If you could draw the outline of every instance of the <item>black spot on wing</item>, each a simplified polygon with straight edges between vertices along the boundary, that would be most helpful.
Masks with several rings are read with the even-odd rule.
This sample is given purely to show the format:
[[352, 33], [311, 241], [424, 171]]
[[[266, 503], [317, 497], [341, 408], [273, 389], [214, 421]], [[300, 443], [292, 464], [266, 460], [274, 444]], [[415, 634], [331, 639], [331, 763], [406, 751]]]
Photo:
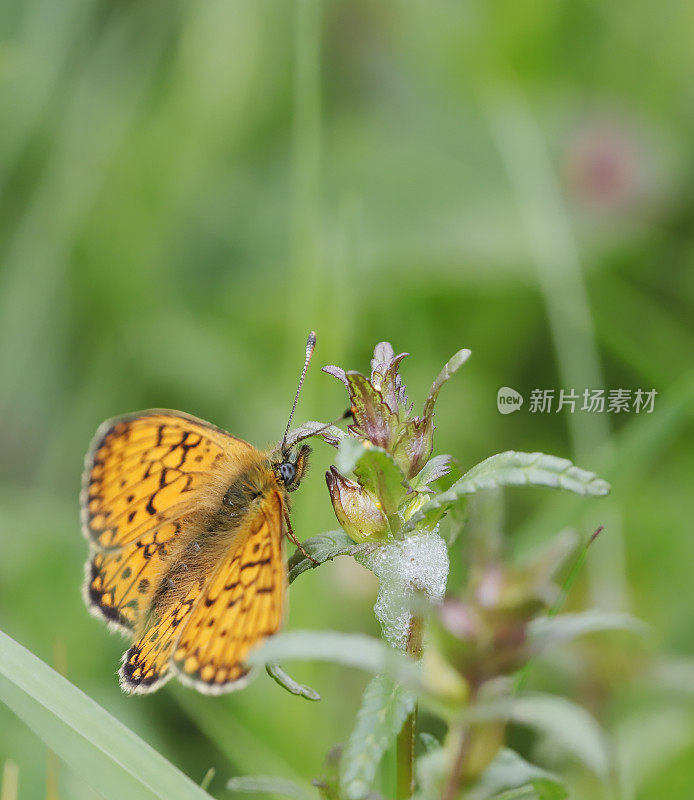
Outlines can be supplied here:
[[[90, 569], [90, 573], [89, 584], [87, 592], [90, 606], [98, 610], [103, 617], [108, 621], [114, 622], [126, 628], [132, 628], [131, 622], [125, 617], [120, 612], [113, 604], [113, 595], [112, 590], [105, 590], [96, 586], [94, 580], [100, 576], [100, 570], [92, 561]], [[107, 594], [110, 599], [109, 604], [103, 600]]]

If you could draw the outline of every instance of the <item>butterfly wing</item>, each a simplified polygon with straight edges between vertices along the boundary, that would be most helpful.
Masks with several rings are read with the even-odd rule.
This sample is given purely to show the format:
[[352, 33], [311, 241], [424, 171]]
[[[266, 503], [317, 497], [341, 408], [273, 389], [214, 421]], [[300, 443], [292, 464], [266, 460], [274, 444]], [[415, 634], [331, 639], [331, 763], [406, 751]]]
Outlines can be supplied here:
[[236, 471], [240, 457], [258, 452], [252, 446], [201, 420], [173, 411], [153, 410], [108, 421], [99, 428], [87, 456], [81, 499], [83, 532], [92, 544], [92, 555], [86, 566], [85, 600], [91, 611], [122, 630], [130, 631], [148, 604], [164, 572], [167, 558], [178, 537], [190, 523], [191, 515], [213, 511], [218, 505], [226, 487]]
[[90, 610], [96, 615], [106, 619], [110, 626], [127, 633], [132, 631], [143, 611], [148, 607], [154, 590], [165, 571], [168, 555], [182, 528], [182, 519], [173, 519], [141, 535], [133, 542], [123, 547], [106, 551], [98, 550], [92, 553], [85, 570], [84, 596]]
[[193, 685], [200, 691], [211, 693], [227, 692], [243, 686], [249, 671], [246, 661], [249, 652], [265, 639], [278, 631], [284, 621], [287, 590], [287, 581], [283, 549], [283, 523], [286, 506], [282, 491], [272, 490], [263, 500], [261, 507], [243, 530], [215, 576], [207, 585], [200, 600], [192, 611], [174, 651], [173, 664], [182, 681]]
[[101, 548], [119, 547], [135, 541], [145, 531], [154, 528], [178, 506], [188, 505], [191, 494], [209, 482], [209, 476], [219, 469], [228, 457], [230, 448], [253, 451], [252, 446], [199, 419], [173, 411], [155, 410], [107, 421], [99, 428], [86, 459], [81, 502], [84, 534]]
[[159, 613], [151, 613], [143, 631], [123, 656], [120, 672], [120, 684], [124, 691], [136, 693], [144, 693], [156, 690], [174, 674], [170, 666], [171, 655], [182, 630], [181, 626], [189, 617], [192, 610], [199, 601], [202, 593], [202, 581], [194, 581], [185, 586], [182, 591], [176, 590], [176, 598], [172, 597], [168, 606]]
[[[249, 518], [240, 526], [233, 543], [203, 586], [200, 580], [181, 594], [177, 603], [156, 616], [125, 655], [121, 672], [121, 685], [128, 691], [141, 692], [155, 689], [175, 672], [183, 681], [206, 693], [226, 692], [243, 686], [249, 670], [245, 662], [249, 650], [280, 629], [284, 616], [286, 597], [286, 571], [284, 566], [282, 528], [285, 509], [284, 497], [280, 491], [272, 490], [265, 496]], [[192, 575], [202, 575], [204, 571], [192, 566]]]

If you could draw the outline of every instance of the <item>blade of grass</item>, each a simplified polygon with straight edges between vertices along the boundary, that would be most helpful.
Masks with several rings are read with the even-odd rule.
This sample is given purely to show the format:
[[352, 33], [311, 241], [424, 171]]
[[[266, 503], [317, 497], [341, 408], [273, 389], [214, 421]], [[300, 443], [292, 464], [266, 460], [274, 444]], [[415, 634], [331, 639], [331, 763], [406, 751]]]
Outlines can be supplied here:
[[107, 800], [166, 798], [166, 800], [209, 800], [209, 795], [145, 742], [64, 678], [6, 634], [0, 631], [0, 700], [32, 729], [46, 744]]

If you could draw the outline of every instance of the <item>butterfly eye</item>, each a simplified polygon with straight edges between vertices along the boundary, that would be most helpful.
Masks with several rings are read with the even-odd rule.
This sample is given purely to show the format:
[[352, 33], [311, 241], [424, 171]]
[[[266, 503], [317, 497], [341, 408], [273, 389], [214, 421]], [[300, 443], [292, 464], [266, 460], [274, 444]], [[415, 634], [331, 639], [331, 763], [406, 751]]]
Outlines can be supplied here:
[[278, 467], [278, 471], [281, 478], [285, 485], [289, 485], [293, 481], [296, 476], [296, 465], [286, 461], [281, 463]]

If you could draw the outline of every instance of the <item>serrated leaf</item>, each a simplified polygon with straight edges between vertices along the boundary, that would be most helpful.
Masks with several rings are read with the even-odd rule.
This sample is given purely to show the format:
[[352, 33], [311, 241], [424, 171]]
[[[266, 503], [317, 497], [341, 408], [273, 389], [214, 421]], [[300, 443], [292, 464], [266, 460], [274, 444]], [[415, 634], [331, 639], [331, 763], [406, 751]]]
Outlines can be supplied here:
[[[325, 423], [314, 421], [308, 421], [300, 426], [294, 429], [287, 435], [286, 444], [289, 447], [299, 440], [315, 435], [319, 435], [326, 443], [336, 446], [348, 435], [346, 432], [334, 425], [329, 425], [327, 428]], [[320, 429], [321, 433], [317, 434]]]
[[235, 792], [267, 794], [289, 798], [293, 800], [311, 800], [311, 796], [306, 793], [303, 788], [291, 781], [282, 778], [270, 776], [236, 776], [228, 780], [226, 787], [229, 791]]
[[407, 490], [407, 484], [404, 474], [391, 455], [382, 448], [367, 444], [353, 437], [348, 437], [341, 442], [335, 461], [337, 468], [344, 476], [352, 472], [356, 475], [358, 482], [381, 502], [384, 513], [389, 517], [397, 513], [399, 505]]
[[567, 790], [559, 777], [528, 762], [512, 750], [503, 748], [475, 784], [466, 791], [466, 800], [527, 800], [565, 800], [568, 796]]
[[59, 674], [7, 635], [0, 631], [0, 700], [32, 729], [41, 739], [100, 795], [108, 800], [121, 800], [126, 797], [135, 800], [150, 800], [165, 797], [171, 800], [211, 800], [209, 795], [145, 742]]
[[[365, 545], [358, 545], [341, 529], [317, 535], [303, 541], [302, 546], [320, 565], [340, 555], [354, 554], [365, 549]], [[288, 579], [290, 583], [300, 574], [309, 569], [315, 568], [316, 564], [305, 556], [298, 548], [288, 561]]]
[[313, 701], [320, 701], [320, 694], [310, 687], [302, 684], [294, 680], [280, 665], [276, 664], [266, 664], [266, 670], [270, 677], [292, 694], [303, 697], [308, 700]]
[[340, 778], [341, 796], [347, 800], [361, 800], [371, 794], [379, 765], [385, 752], [399, 732], [405, 720], [414, 707], [415, 695], [401, 686], [385, 675], [377, 675], [366, 687], [357, 717], [356, 725], [343, 751], [340, 766]]
[[431, 458], [424, 466], [417, 475], [410, 479], [410, 484], [412, 488], [419, 490], [425, 487], [429, 484], [447, 475], [451, 472], [452, 467], [451, 463], [452, 459], [452, 455], [442, 454]]
[[505, 487], [530, 485], [567, 490], [582, 495], [604, 496], [610, 492], [610, 485], [593, 473], [575, 466], [568, 460], [545, 454], [507, 451], [492, 456], [471, 469], [448, 490], [433, 497], [406, 523], [405, 532], [421, 524], [428, 527], [436, 523], [449, 507], [465, 496], [481, 490]]
[[583, 612], [561, 614], [550, 617], [541, 617], [531, 621], [528, 628], [528, 645], [532, 651], [537, 652], [583, 635], [595, 632], [611, 630], [622, 630], [641, 635], [648, 635], [649, 629], [645, 623], [626, 613], [595, 610], [589, 610]]
[[333, 631], [289, 631], [272, 636], [258, 649], [251, 651], [248, 657], [249, 665], [260, 665], [297, 660], [309, 661], [314, 660], [338, 663], [376, 674], [387, 673], [410, 688], [416, 689], [421, 687], [421, 676], [420, 664], [393, 649], [379, 639], [361, 634], [350, 634]]
[[575, 466], [570, 460], [537, 452], [533, 453], [507, 451], [490, 457], [468, 471], [456, 485], [472, 484], [473, 491], [485, 488], [498, 488], [502, 486], [530, 485], [561, 489], [584, 495], [604, 496], [610, 492], [610, 485], [594, 473]]

